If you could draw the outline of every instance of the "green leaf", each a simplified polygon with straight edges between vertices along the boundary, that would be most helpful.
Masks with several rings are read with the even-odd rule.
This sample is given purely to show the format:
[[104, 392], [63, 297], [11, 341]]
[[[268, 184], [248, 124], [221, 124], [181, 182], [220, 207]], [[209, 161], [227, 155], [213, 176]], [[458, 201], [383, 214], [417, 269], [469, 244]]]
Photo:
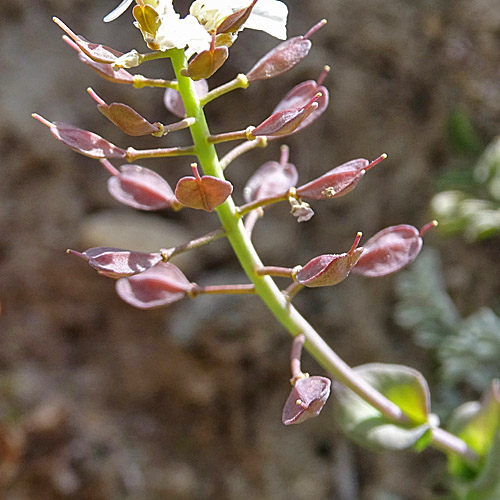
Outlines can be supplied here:
[[478, 472], [487, 460], [494, 443], [498, 438], [500, 423], [500, 396], [499, 381], [494, 379], [490, 388], [483, 397], [481, 402], [469, 402], [458, 407], [452, 415], [448, 425], [450, 432], [456, 435], [479, 455], [480, 461], [477, 467], [473, 467], [459, 456], [450, 454], [448, 458], [449, 471], [456, 476], [466, 479], [476, 476]]
[[373, 407], [347, 388], [338, 384], [334, 393], [336, 397], [335, 407], [337, 420], [341, 428], [349, 437], [365, 447], [375, 450], [400, 450], [412, 447], [422, 438], [422, 446], [426, 440], [424, 436], [430, 427], [428, 422], [429, 408], [429, 391], [426, 381], [420, 373], [405, 366], [377, 364], [369, 364], [355, 368], [357, 374], [401, 409], [411, 422], [407, 425], [395, 424]]

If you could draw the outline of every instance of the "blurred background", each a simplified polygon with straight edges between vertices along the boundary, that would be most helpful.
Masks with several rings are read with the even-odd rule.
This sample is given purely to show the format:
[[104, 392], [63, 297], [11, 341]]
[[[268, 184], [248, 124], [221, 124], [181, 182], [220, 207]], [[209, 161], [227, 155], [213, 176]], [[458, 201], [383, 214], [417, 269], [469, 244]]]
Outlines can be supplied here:
[[[304, 499], [365, 500], [421, 500], [442, 498], [446, 491], [445, 457], [434, 451], [374, 454], [347, 441], [337, 429], [329, 404], [318, 419], [287, 428], [281, 424], [281, 411], [289, 391], [289, 337], [256, 297], [204, 297], [151, 311], [134, 310], [115, 295], [113, 282], [96, 274], [82, 261], [64, 252], [102, 245], [153, 251], [181, 243], [219, 227], [215, 216], [190, 210], [145, 214], [117, 204], [106, 191], [107, 172], [94, 160], [78, 155], [54, 139], [46, 128], [29, 116], [33, 112], [96, 132], [120, 146], [155, 147], [159, 140], [126, 137], [100, 114], [85, 89], [90, 86], [105, 100], [128, 103], [151, 121], [175, 122], [163, 105], [161, 89], [135, 89], [106, 82], [79, 61], [50, 17], [56, 15], [85, 38], [125, 51], [145, 48], [130, 11], [106, 26], [101, 18], [116, 6], [117, 0], [8, 0], [0, 10], [1, 71], [0, 96], [0, 497], [10, 500]], [[425, 235], [427, 253], [401, 275], [371, 281], [355, 275], [336, 287], [302, 291], [296, 305], [350, 366], [376, 361], [407, 364], [423, 372], [432, 387], [434, 411], [446, 418], [452, 406], [477, 397], [500, 370], [498, 191], [489, 184], [499, 169], [498, 146], [487, 148], [500, 132], [500, 11], [496, 0], [316, 0], [289, 0], [289, 37], [302, 34], [323, 17], [329, 23], [312, 37], [313, 48], [307, 58], [289, 73], [226, 96], [206, 107], [212, 132], [225, 132], [260, 123], [293, 85], [318, 76], [326, 63], [332, 68], [324, 84], [330, 90], [330, 107], [313, 126], [285, 140], [303, 182], [349, 160], [389, 154], [347, 198], [312, 204], [316, 214], [310, 222], [298, 224], [285, 205], [272, 208], [255, 228], [254, 239], [265, 264], [287, 266], [302, 264], [317, 254], [347, 251], [358, 230], [367, 238], [385, 226], [406, 223], [420, 227], [439, 213], [448, 224]], [[191, 280], [203, 285], [246, 281], [226, 242], [219, 241], [173, 260]], [[227, 64], [209, 81], [212, 88], [247, 70], [278, 42], [265, 34], [245, 30], [231, 49]], [[241, 188], [258, 165], [279, 158], [279, 141], [236, 160], [228, 170], [237, 203], [242, 203]], [[187, 160], [166, 159], [139, 163], [160, 172], [172, 185], [190, 170]], [[165, 61], [141, 66], [140, 72], [151, 77], [172, 76]], [[189, 144], [188, 135], [179, 132], [162, 140], [161, 145]], [[323, 373], [306, 353], [302, 368], [314, 375]], [[175, 1], [178, 10], [186, 14], [190, 1]], [[482, 352], [473, 355], [479, 338], [484, 340]]]

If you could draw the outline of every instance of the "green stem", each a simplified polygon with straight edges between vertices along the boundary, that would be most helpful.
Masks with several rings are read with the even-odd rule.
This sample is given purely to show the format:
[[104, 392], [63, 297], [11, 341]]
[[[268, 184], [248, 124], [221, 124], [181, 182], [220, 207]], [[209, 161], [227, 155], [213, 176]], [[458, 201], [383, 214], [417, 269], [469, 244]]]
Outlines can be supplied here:
[[[306, 338], [305, 347], [321, 366], [332, 374], [336, 379], [378, 410], [382, 414], [396, 423], [408, 423], [408, 419], [398, 406], [386, 398], [360, 377], [332, 350], [314, 329], [286, 299], [270, 276], [258, 276], [256, 269], [264, 267], [238, 214], [233, 200], [231, 196], [216, 210], [228, 239], [242, 267], [255, 287], [256, 292], [276, 318], [293, 337], [302, 333]], [[209, 142], [210, 133], [203, 110], [191, 80], [187, 77], [182, 76], [181, 71], [186, 65], [186, 60], [182, 50], [173, 50], [171, 56], [172, 63], [178, 80], [179, 90], [184, 103], [187, 116], [196, 118], [196, 123], [190, 128], [195, 147], [195, 151], [204, 174], [224, 179], [223, 172], [214, 145]]]

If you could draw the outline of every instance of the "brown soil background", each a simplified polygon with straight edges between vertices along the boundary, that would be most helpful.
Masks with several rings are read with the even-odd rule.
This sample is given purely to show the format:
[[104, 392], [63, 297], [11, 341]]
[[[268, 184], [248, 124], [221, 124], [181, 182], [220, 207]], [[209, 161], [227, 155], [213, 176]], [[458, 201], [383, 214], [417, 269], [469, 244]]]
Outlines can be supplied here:
[[[85, 0], [8, 1], [0, 8], [0, 117], [0, 497], [10, 500], [315, 499], [355, 500], [428, 499], [438, 490], [446, 469], [443, 457], [435, 451], [377, 454], [366, 452], [342, 438], [327, 404], [320, 417], [301, 426], [283, 427], [280, 412], [288, 392], [288, 336], [257, 299], [233, 297], [199, 299], [148, 312], [133, 310], [115, 295], [112, 281], [97, 276], [82, 262], [65, 254], [64, 249], [117, 244], [139, 249], [173, 245], [218, 227], [214, 217], [185, 210], [178, 214], [143, 215], [118, 205], [106, 192], [106, 173], [97, 163], [62, 146], [29, 114], [36, 111], [53, 121], [65, 121], [96, 132], [121, 146], [150, 147], [158, 142], [126, 138], [99, 114], [85, 90], [90, 85], [106, 100], [129, 103], [153, 121], [171, 122], [159, 90], [137, 90], [109, 84], [79, 63], [50, 17], [56, 15], [89, 39], [124, 50], [144, 47], [127, 14], [108, 26], [99, 21], [116, 3]], [[445, 121], [451, 110], [465, 109], [486, 143], [500, 132], [500, 11], [497, 0], [329, 0], [310, 2], [290, 0], [290, 36], [303, 33], [323, 16], [330, 22], [313, 37], [313, 50], [303, 63], [285, 76], [236, 92], [206, 107], [213, 132], [223, 132], [259, 123], [293, 84], [318, 76], [324, 63], [333, 68], [325, 83], [330, 91], [330, 108], [313, 127], [287, 140], [302, 180], [308, 180], [340, 163], [358, 157], [373, 158], [386, 151], [390, 158], [370, 173], [352, 194], [335, 202], [313, 204], [317, 214], [309, 223], [297, 225], [283, 206], [270, 210], [255, 232], [255, 242], [267, 264], [294, 266], [318, 254], [345, 251], [359, 229], [369, 236], [385, 226], [404, 222], [420, 226], [427, 221], [432, 179], [457, 159], [446, 138]], [[354, 276], [333, 289], [303, 291], [296, 304], [351, 366], [374, 361], [410, 364], [432, 379], [435, 374], [425, 352], [413, 345], [410, 335], [392, 324], [393, 279], [370, 281]], [[427, 244], [440, 249], [451, 292], [465, 315], [498, 296], [498, 240], [468, 246], [459, 239], [444, 240], [436, 233], [428, 235]], [[191, 279], [203, 285], [244, 280], [226, 243], [218, 242], [177, 262]], [[213, 79], [212, 88], [247, 69], [276, 42], [268, 36], [247, 31], [241, 35], [226, 65]], [[278, 143], [239, 159], [228, 171], [239, 203], [245, 179], [264, 161], [278, 158]], [[186, 173], [187, 161], [161, 160], [142, 164], [156, 169], [172, 183]], [[157, 63], [141, 67], [142, 74], [161, 76], [164, 66]], [[320, 374], [315, 362], [306, 354], [305, 370]], [[163, 143], [175, 145], [175, 135]]]

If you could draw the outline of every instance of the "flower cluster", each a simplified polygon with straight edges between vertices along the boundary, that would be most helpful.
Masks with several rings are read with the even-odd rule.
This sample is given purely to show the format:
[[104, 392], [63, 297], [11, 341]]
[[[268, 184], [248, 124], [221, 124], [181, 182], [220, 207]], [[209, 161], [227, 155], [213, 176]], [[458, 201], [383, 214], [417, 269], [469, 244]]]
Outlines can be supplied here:
[[[408, 224], [384, 228], [360, 247], [361, 233], [357, 233], [351, 248], [345, 253], [320, 255], [292, 268], [265, 266], [249, 251], [238, 251], [244, 244], [250, 249], [253, 227], [271, 205], [281, 202], [290, 204], [290, 213], [301, 223], [315, 215], [308, 202], [330, 201], [345, 195], [354, 189], [368, 171], [387, 157], [384, 153], [372, 162], [362, 158], [344, 163], [305, 183], [299, 182], [299, 171], [289, 160], [289, 148], [283, 144], [279, 161], [269, 161], [251, 173], [243, 190], [244, 205], [236, 207], [232, 199], [233, 185], [225, 176], [225, 171], [239, 156], [311, 126], [326, 111], [330, 95], [324, 83], [330, 68], [324, 65], [317, 80], [306, 80], [289, 90], [260, 124], [240, 130], [211, 135], [205, 120], [204, 105], [232, 91], [290, 71], [308, 55], [312, 45], [310, 37], [327, 22], [322, 19], [305, 34], [286, 39], [287, 6], [278, 0], [195, 0], [186, 17], [180, 17], [170, 0], [136, 0], [132, 15], [150, 51], [143, 54], [134, 49], [125, 54], [77, 35], [59, 19], [53, 19], [65, 33], [63, 38], [76, 52], [81, 61], [108, 81], [140, 87], [165, 88], [164, 103], [173, 116], [173, 122], [165, 124], [145, 118], [128, 104], [104, 101], [92, 88], [87, 90], [100, 113], [129, 136], [153, 135], [156, 139], [186, 128], [191, 132], [192, 144], [143, 150], [115, 145], [97, 134], [69, 124], [49, 121], [37, 114], [33, 116], [48, 127], [55, 138], [79, 153], [99, 161], [109, 174], [108, 192], [118, 202], [142, 211], [194, 209], [217, 213], [222, 222], [222, 228], [176, 247], [146, 253], [106, 246], [67, 252], [83, 259], [103, 276], [116, 280], [116, 291], [123, 300], [135, 307], [145, 309], [168, 305], [185, 297], [219, 293], [258, 294], [271, 276], [291, 279], [291, 285], [278, 296], [288, 308], [294, 296], [305, 287], [333, 286], [343, 281], [351, 272], [370, 277], [379, 277], [394, 273], [415, 259], [422, 246], [422, 234], [435, 223], [426, 224], [420, 231]], [[173, 256], [226, 236], [252, 283], [202, 286], [192, 282], [170, 261]], [[331, 381], [323, 377], [309, 377], [300, 371], [300, 351], [305, 338], [299, 335], [292, 351], [292, 391], [283, 413], [284, 424], [297, 423], [318, 414], [329, 395]], [[260, 29], [283, 41], [258, 60], [246, 74], [242, 73], [226, 84], [211, 90], [206, 80], [224, 64], [238, 33], [245, 28]], [[190, 156], [197, 160], [188, 162], [189, 174], [180, 178], [174, 189], [159, 173], [135, 163], [144, 158], [166, 158], [175, 156]], [[127, 70], [157, 58], [170, 58], [176, 80], [147, 77]], [[104, 19], [111, 22], [133, 5], [133, 0], [125, 0]], [[217, 143], [243, 141], [219, 160], [216, 149]], [[127, 162], [117, 168], [113, 161]]]

